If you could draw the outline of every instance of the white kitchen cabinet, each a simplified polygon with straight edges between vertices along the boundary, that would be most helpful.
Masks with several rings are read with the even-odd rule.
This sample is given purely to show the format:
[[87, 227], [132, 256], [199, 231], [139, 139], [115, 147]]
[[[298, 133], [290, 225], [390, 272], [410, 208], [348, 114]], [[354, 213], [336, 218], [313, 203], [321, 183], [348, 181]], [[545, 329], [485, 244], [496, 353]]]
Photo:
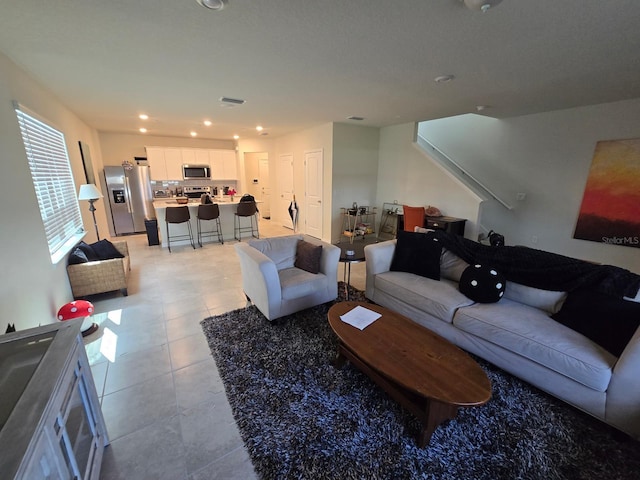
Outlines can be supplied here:
[[164, 151], [164, 147], [145, 147], [147, 155], [147, 161], [150, 167], [150, 176], [151, 180], [161, 181], [168, 179]]
[[209, 154], [211, 169], [211, 176], [212, 180], [237, 180], [236, 153], [232, 150], [209, 150]]
[[[209, 150], [205, 149], [194, 149], [195, 156], [194, 163], [198, 165], [210, 165], [210, 161]], [[184, 162], [187, 163], [189, 162]]]
[[190, 165], [197, 164], [196, 159], [196, 152], [200, 149], [186, 148], [182, 148], [181, 151], [181, 156], [182, 164], [186, 164]]
[[221, 155], [223, 166], [223, 179], [228, 180], [237, 180], [236, 152], [232, 150], [222, 150]]
[[221, 152], [220, 150], [208, 150], [209, 162], [211, 169], [211, 180], [219, 180], [223, 179], [223, 162]]
[[185, 163], [182, 159], [182, 149], [178, 148], [165, 148], [164, 151], [165, 163], [166, 161], [167, 179], [170, 180], [183, 180], [182, 164]]
[[151, 169], [151, 179], [156, 181], [177, 180], [183, 180], [182, 164], [208, 165], [211, 167], [211, 180], [237, 180], [237, 171], [236, 152], [232, 150], [222, 150], [191, 148], [165, 147], [146, 147], [148, 163]]

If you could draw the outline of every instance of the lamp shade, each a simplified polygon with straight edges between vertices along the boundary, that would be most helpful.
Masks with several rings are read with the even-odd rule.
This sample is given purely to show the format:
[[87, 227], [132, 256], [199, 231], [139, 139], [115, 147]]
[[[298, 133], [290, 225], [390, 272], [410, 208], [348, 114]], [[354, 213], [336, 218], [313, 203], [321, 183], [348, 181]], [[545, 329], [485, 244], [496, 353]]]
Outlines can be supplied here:
[[78, 197], [78, 200], [96, 200], [104, 197], [94, 184], [84, 184], [80, 186]]

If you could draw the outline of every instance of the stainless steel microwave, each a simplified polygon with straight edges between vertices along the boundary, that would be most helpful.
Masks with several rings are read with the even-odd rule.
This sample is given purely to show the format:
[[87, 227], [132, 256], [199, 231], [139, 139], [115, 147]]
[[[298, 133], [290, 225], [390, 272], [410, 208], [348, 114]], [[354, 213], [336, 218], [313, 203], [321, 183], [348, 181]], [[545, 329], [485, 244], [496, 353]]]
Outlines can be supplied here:
[[182, 164], [183, 177], [185, 180], [192, 179], [211, 179], [211, 174], [210, 167], [207, 165], [194, 165]]

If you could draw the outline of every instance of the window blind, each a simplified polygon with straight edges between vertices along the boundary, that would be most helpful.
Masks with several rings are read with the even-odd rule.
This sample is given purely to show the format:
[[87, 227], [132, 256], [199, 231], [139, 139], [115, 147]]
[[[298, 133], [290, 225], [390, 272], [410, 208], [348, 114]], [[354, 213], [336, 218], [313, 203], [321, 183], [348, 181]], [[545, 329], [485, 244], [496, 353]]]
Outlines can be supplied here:
[[62, 133], [16, 107], [16, 112], [42, 219], [50, 253], [53, 263], [59, 261], [82, 236], [84, 230], [65, 141]]

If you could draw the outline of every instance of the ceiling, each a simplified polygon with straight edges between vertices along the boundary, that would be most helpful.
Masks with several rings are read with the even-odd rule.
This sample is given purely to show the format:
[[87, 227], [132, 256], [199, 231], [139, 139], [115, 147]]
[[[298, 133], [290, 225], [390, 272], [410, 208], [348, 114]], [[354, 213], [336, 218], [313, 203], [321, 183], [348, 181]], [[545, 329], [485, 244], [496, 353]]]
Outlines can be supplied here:
[[[0, 0], [0, 50], [47, 88], [88, 124], [102, 132], [138, 133], [140, 126], [147, 126], [149, 135], [188, 137], [191, 130], [198, 131], [198, 138], [230, 139], [234, 133], [245, 139], [259, 136], [255, 128], [259, 124], [271, 138], [327, 122], [345, 122], [378, 127], [474, 112], [479, 105], [488, 106], [481, 114], [500, 118], [640, 97], [640, 0], [505, 0], [485, 13], [468, 10], [460, 0], [229, 0], [222, 12], [209, 11], [192, 0], [69, 0], [44, 2], [40, 0]], [[223, 96], [245, 99], [243, 106], [223, 107], [218, 99]], [[436, 84], [434, 77], [454, 74], [455, 80]], [[151, 118], [144, 123], [137, 117], [146, 112]], [[202, 126], [203, 119], [211, 119], [212, 127]], [[362, 121], [346, 120], [350, 116], [365, 117]]]

